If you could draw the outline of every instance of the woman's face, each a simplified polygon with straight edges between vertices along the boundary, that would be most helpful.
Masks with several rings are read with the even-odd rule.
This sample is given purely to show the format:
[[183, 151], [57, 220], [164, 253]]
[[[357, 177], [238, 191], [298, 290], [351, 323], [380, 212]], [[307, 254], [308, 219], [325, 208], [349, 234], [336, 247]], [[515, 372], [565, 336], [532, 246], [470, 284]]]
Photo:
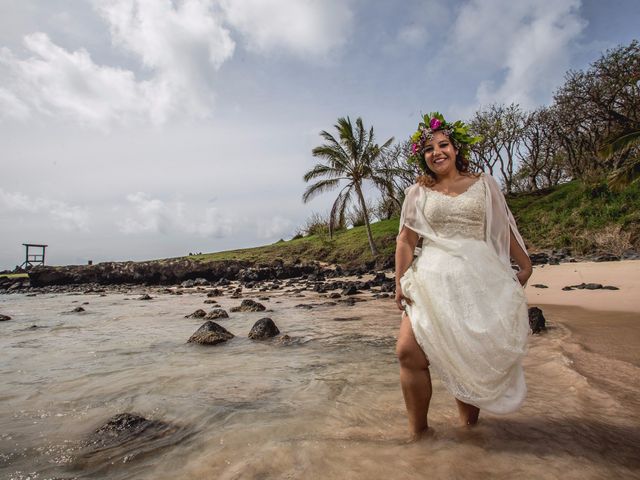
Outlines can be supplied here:
[[448, 136], [440, 131], [434, 133], [432, 140], [427, 143], [424, 154], [427, 165], [437, 176], [445, 175], [451, 172], [451, 169], [456, 169], [455, 161], [458, 151], [453, 145]]

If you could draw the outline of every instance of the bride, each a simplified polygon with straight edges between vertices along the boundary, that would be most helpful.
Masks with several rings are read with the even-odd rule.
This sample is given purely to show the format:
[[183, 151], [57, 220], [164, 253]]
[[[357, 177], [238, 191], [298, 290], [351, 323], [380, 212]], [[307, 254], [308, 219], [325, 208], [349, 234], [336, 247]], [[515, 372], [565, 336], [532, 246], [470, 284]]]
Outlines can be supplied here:
[[[521, 360], [525, 352], [529, 328], [526, 299], [522, 288], [532, 273], [532, 267], [522, 239], [497, 183], [490, 175], [469, 173], [469, 146], [479, 139], [469, 134], [467, 125], [461, 122], [447, 123], [442, 115], [436, 112], [425, 116], [412, 138], [412, 161], [417, 162], [425, 173], [406, 191], [396, 248], [396, 303], [403, 312], [397, 346], [400, 369], [400, 378], [412, 436], [417, 439], [428, 430], [427, 415], [432, 392], [430, 366], [434, 369], [456, 401], [462, 425], [475, 425], [481, 409], [498, 415], [515, 411], [523, 402], [526, 392]], [[414, 252], [420, 238], [424, 241], [420, 252], [414, 260]], [[511, 267], [511, 257], [520, 268], [516, 274]]]

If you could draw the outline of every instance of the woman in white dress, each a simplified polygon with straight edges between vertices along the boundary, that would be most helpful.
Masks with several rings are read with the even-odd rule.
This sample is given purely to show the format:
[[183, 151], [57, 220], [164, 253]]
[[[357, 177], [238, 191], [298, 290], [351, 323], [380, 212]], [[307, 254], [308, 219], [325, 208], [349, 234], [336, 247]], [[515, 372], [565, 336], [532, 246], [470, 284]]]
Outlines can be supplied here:
[[[498, 415], [515, 411], [523, 402], [526, 392], [521, 360], [525, 352], [529, 329], [526, 300], [522, 287], [531, 275], [532, 267], [522, 239], [497, 183], [489, 174], [470, 174], [468, 159], [469, 146], [479, 139], [470, 135], [467, 126], [461, 122], [448, 123], [436, 112], [424, 116], [424, 121], [412, 137], [413, 158], [425, 172], [406, 192], [396, 250], [396, 303], [403, 312], [397, 345], [402, 389], [408, 413], [410, 432], [417, 439], [429, 430], [427, 416], [432, 391], [429, 367], [433, 367], [457, 403], [460, 419], [463, 425], [475, 425], [481, 409]], [[423, 242], [419, 254], [413, 258], [420, 237]], [[509, 259], [514, 260], [520, 269], [515, 274]]]

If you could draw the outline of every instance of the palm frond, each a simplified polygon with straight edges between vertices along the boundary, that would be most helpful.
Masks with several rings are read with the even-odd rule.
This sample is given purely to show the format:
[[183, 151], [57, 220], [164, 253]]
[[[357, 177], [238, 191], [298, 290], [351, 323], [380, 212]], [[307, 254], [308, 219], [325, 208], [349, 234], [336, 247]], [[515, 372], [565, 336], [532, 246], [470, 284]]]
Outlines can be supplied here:
[[346, 208], [351, 199], [351, 195], [353, 183], [350, 183], [342, 189], [332, 206], [329, 216], [329, 229], [330, 237], [332, 237], [336, 226], [336, 214], [338, 217], [337, 225], [342, 225], [344, 224]]
[[311, 170], [304, 174], [303, 178], [305, 182], [321, 177], [328, 177], [329, 179], [344, 178], [341, 170], [337, 169], [332, 166], [323, 164], [316, 164]]
[[313, 156], [327, 160], [332, 167], [341, 170], [350, 170], [351, 166], [349, 161], [349, 157], [341, 151], [330, 145], [322, 145], [314, 148], [312, 151]]
[[303, 194], [302, 199], [304, 203], [306, 203], [316, 196], [322, 193], [333, 189], [339, 185], [340, 179], [325, 179], [327, 180], [322, 180], [308, 187]]

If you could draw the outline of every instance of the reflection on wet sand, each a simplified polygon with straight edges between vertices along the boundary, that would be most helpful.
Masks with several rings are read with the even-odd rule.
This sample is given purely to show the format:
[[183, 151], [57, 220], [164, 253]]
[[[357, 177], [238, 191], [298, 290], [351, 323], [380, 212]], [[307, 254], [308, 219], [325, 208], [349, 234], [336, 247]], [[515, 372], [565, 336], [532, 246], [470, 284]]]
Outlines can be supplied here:
[[[183, 318], [204, 304], [205, 293], [178, 296], [156, 293], [151, 301], [136, 301], [139, 290], [128, 294], [83, 295], [85, 313], [69, 314], [78, 298], [69, 295], [3, 296], [2, 311], [11, 311], [12, 321], [4, 323], [1, 339], [3, 385], [0, 394], [0, 478], [222, 478], [452, 478], [640, 478], [640, 371], [635, 354], [616, 347], [616, 320], [628, 340], [638, 333], [625, 312], [601, 313], [609, 322], [609, 331], [584, 329], [599, 314], [574, 308], [542, 305], [550, 328], [544, 335], [532, 336], [525, 365], [529, 394], [521, 411], [502, 418], [481, 414], [480, 424], [471, 429], [457, 426], [457, 413], [454, 401], [435, 378], [430, 417], [433, 436], [407, 445], [406, 420], [394, 350], [399, 318], [392, 301], [360, 294], [367, 302], [329, 305], [317, 293], [297, 298], [281, 292], [270, 295], [268, 315], [294, 342], [252, 341], [246, 337], [253, 324], [264, 312], [234, 313], [218, 322], [237, 336], [224, 344], [209, 347], [185, 343], [203, 320]], [[118, 437], [117, 443], [87, 444], [95, 430], [113, 415], [133, 411], [156, 423], [145, 433]], [[229, 309], [240, 301], [219, 296], [221, 308]], [[607, 348], [596, 347], [600, 337]], [[295, 307], [303, 302], [313, 308]]]

